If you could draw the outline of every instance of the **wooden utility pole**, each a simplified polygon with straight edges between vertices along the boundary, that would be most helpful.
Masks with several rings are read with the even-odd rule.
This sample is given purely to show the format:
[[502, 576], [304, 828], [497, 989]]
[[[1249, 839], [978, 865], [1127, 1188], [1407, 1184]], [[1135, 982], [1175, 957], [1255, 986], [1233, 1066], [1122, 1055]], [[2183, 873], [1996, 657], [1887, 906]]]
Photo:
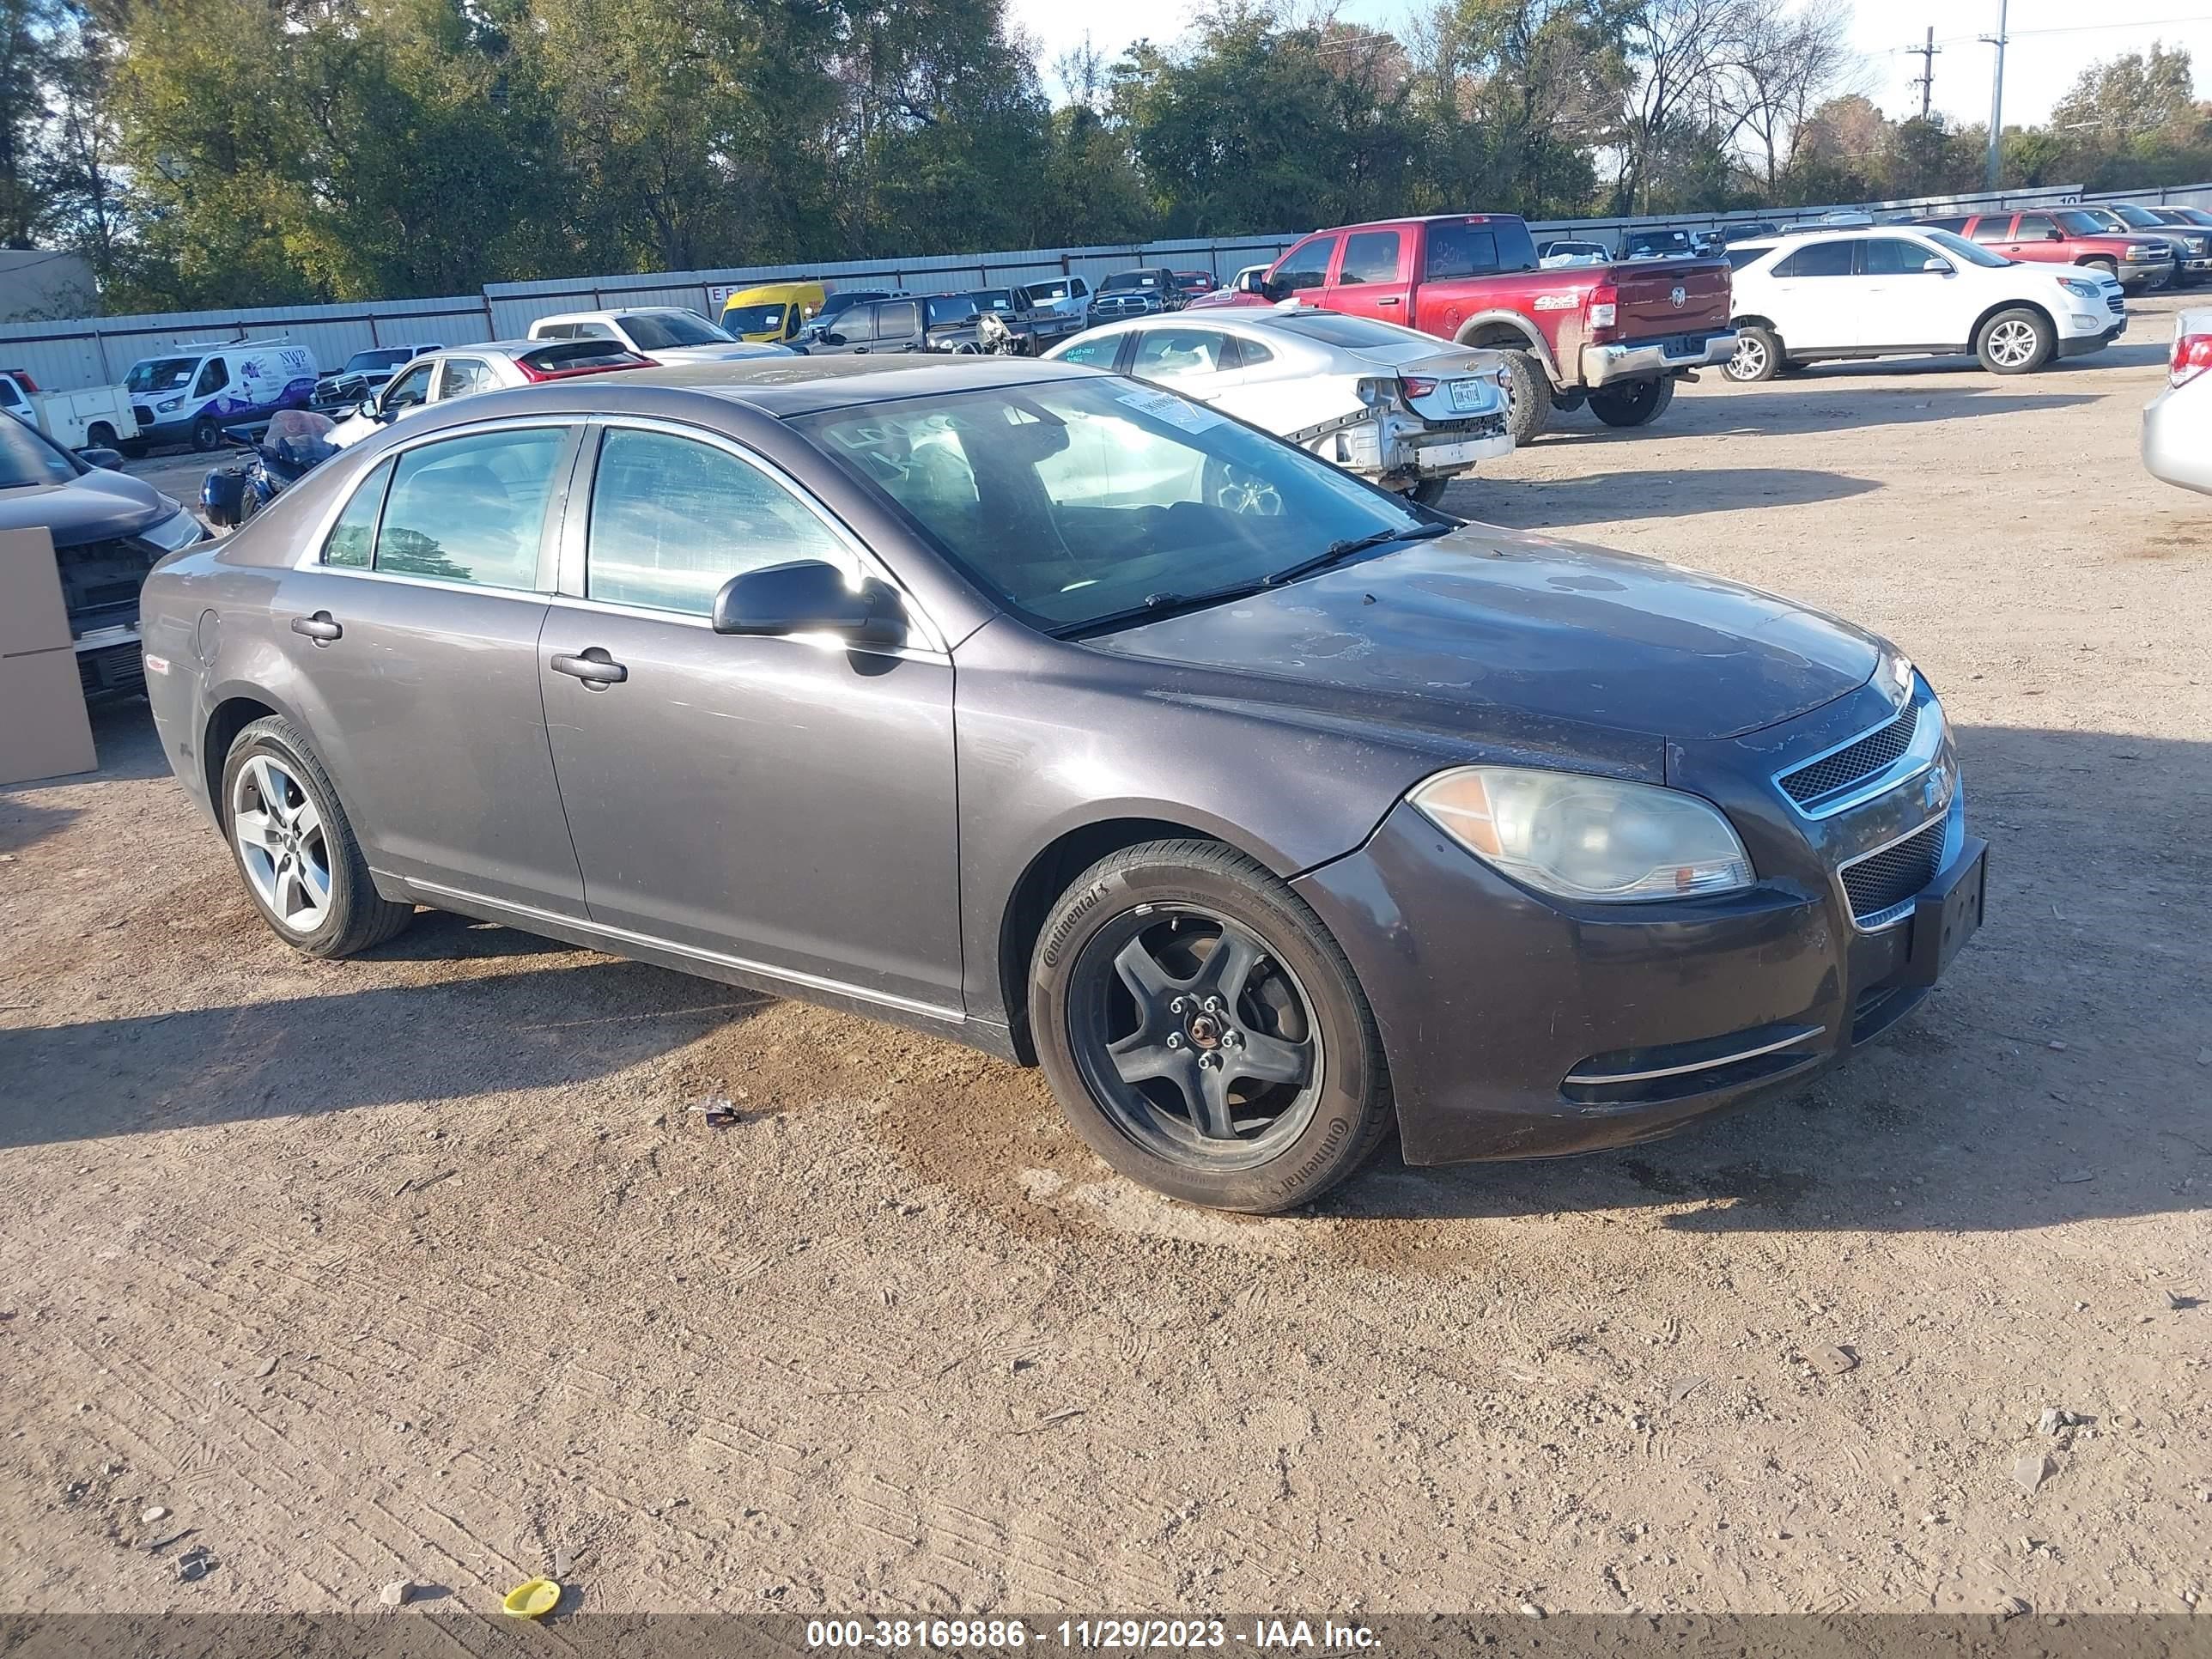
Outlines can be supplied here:
[[1924, 122], [1929, 118], [1932, 91], [1933, 57], [1939, 54], [1942, 49], [1935, 46], [1933, 25], [1927, 27], [1925, 43], [1923, 47], [1905, 50], [1923, 58], [1923, 73], [1911, 84], [1917, 84], [1921, 89], [1920, 118]]

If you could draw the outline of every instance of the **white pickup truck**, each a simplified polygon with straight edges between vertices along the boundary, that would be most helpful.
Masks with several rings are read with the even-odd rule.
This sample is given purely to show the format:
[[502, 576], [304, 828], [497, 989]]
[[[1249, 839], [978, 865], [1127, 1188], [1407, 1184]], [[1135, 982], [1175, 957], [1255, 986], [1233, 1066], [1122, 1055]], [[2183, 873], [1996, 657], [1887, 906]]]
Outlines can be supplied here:
[[41, 393], [32, 378], [21, 369], [0, 370], [0, 412], [26, 422], [65, 448], [74, 450], [87, 447], [116, 448], [137, 437], [138, 429], [127, 395], [120, 387], [100, 387], [73, 392]]

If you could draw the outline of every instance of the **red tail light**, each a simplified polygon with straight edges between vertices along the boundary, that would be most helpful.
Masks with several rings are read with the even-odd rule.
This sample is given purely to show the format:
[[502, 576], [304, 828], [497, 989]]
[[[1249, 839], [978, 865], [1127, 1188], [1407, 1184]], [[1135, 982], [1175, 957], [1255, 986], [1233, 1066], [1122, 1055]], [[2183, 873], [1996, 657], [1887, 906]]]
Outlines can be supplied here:
[[1437, 379], [1431, 377], [1401, 376], [1401, 382], [1403, 396], [1409, 400], [1425, 398], [1433, 393], [1440, 383]]
[[2180, 386], [2212, 368], [2212, 334], [2200, 333], [2178, 334], [2174, 343], [2169, 371], [2170, 385]]
[[1602, 280], [1591, 290], [1587, 301], [1587, 320], [1593, 340], [1602, 340], [1617, 328], [1619, 296], [1617, 289], [1610, 280]]
[[26, 392], [34, 394], [40, 392], [40, 388], [33, 377], [26, 370], [20, 368], [9, 368], [1, 372], [13, 377]]

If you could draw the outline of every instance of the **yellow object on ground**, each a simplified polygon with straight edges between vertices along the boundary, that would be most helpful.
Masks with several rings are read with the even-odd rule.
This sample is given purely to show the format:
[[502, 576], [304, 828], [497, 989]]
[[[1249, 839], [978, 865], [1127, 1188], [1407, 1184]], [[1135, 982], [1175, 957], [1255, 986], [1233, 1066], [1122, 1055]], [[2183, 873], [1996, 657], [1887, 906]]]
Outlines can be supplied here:
[[556, 1582], [543, 1577], [533, 1577], [507, 1593], [502, 1603], [503, 1612], [511, 1616], [536, 1619], [553, 1610], [561, 1599], [562, 1589]]

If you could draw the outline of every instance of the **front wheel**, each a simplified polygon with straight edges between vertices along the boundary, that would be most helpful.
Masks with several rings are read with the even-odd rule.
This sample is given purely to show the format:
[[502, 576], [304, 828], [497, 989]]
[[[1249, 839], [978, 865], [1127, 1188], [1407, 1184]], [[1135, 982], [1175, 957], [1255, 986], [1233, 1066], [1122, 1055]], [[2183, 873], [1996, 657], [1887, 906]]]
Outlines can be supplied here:
[[1654, 421], [1670, 404], [1675, 386], [1672, 376], [1662, 376], [1635, 380], [1593, 392], [1589, 398], [1590, 407], [1603, 423], [1616, 428], [1638, 428]]
[[1741, 383], [1758, 383], [1771, 380], [1782, 370], [1784, 359], [1782, 344], [1777, 334], [1764, 326], [1753, 325], [1740, 328], [1735, 352], [1723, 370], [1730, 380]]
[[220, 428], [213, 419], [203, 416], [194, 422], [191, 428], [190, 441], [194, 451], [204, 453], [211, 453], [222, 446], [222, 438]]
[[2011, 307], [1996, 313], [1984, 325], [1976, 342], [1976, 354], [1985, 370], [1996, 374], [2020, 374], [2038, 369], [2051, 357], [2055, 342], [2051, 325], [2041, 313], [2026, 307]]
[[1217, 1209], [1267, 1213], [1310, 1201], [1352, 1173], [1381, 1142], [1394, 1117], [1376, 1024], [1346, 959], [1313, 911], [1285, 884], [1256, 862], [1218, 842], [1189, 840], [1149, 842], [1103, 859], [1063, 893], [1042, 935], [1030, 965], [1029, 1010], [1041, 1064], [1073, 1127], [1103, 1160], [1123, 1175], [1174, 1198]]
[[1418, 504], [1426, 507], [1434, 507], [1440, 502], [1453, 480], [1447, 477], [1422, 479], [1415, 483], [1410, 492], [1411, 497]]
[[411, 921], [413, 906], [384, 900], [377, 891], [354, 833], [321, 763], [304, 737], [282, 716], [269, 716], [246, 726], [233, 743], [224, 766], [220, 810], [238, 866], [254, 905], [281, 939], [306, 955], [326, 958], [343, 957], [386, 941]]

